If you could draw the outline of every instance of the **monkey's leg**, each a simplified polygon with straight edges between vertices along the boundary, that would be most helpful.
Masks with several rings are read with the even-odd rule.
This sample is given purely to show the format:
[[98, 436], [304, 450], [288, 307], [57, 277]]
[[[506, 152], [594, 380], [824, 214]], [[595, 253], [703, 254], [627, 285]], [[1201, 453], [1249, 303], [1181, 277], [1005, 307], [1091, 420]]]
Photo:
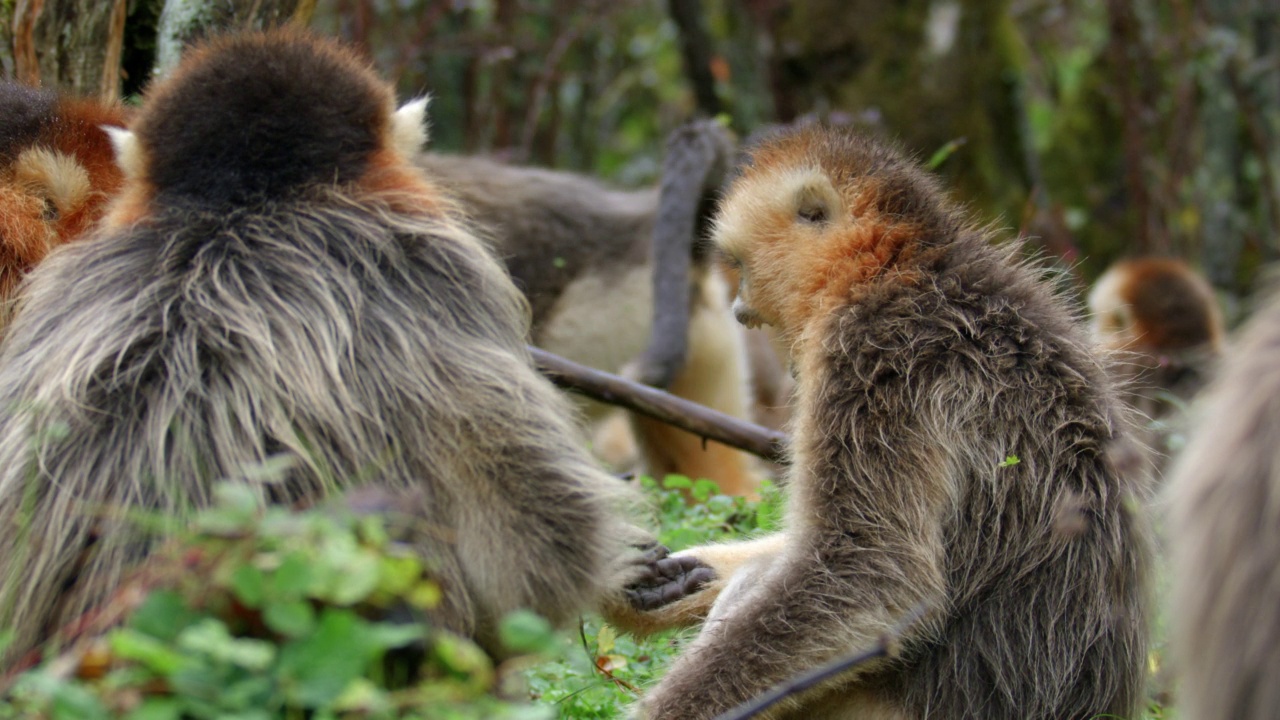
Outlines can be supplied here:
[[[751, 418], [746, 348], [727, 302], [723, 281], [715, 273], [709, 273], [702, 283], [702, 295], [697, 300], [689, 331], [689, 354], [684, 367], [668, 389], [674, 394], [739, 418]], [[758, 488], [760, 477], [757, 461], [748, 454], [701, 438], [652, 419], [634, 418], [636, 434], [644, 453], [646, 471], [657, 477], [672, 473], [715, 480], [724, 494], [750, 497]]]
[[[651, 720], [696, 720], [713, 718], [763, 693], [794, 676], [846, 653], [875, 646], [878, 636], [891, 630], [894, 619], [883, 607], [854, 610], [847, 601], [847, 590], [833, 586], [830, 570], [791, 552], [782, 555], [756, 578], [739, 583], [748, 595], [735, 601], [725, 614], [717, 614], [667, 671], [661, 682], [641, 699], [639, 716]], [[785, 699], [769, 717], [775, 717], [813, 698]]]

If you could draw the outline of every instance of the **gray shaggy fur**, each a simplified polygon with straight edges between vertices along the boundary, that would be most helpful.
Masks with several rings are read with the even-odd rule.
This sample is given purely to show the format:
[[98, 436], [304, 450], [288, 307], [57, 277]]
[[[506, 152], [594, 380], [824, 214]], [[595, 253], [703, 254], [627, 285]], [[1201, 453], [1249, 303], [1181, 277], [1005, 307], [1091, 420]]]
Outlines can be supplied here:
[[[744, 269], [743, 317], [779, 324], [792, 343], [799, 390], [785, 535], [742, 546], [718, 545], [685, 551], [730, 575], [705, 592], [721, 592], [701, 632], [641, 703], [645, 718], [690, 720], [715, 716], [806, 670], [859, 649], [868, 649], [914, 611], [925, 613], [900, 636], [900, 653], [777, 706], [767, 717], [1044, 719], [1131, 717], [1142, 701], [1147, 653], [1149, 537], [1133, 499], [1140, 483], [1119, 473], [1108, 456], [1129, 425], [1078, 319], [1042, 273], [1016, 259], [1017, 244], [995, 245], [948, 203], [931, 178], [890, 149], [857, 135], [814, 129], [766, 140], [725, 200], [715, 239]], [[813, 313], [799, 320], [760, 304], [781, 295], [759, 278], [775, 271], [755, 257], [793, 257], [812, 252], [829, 276], [808, 286], [827, 294], [811, 298], [784, 297]], [[841, 274], [874, 256], [864, 275]], [[811, 277], [775, 279], [801, 288]], [[657, 612], [678, 615], [680, 603]], [[855, 244], [840, 246], [842, 232]]]
[[1199, 720], [1257, 720], [1275, 717], [1280, 707], [1280, 623], [1276, 612], [1280, 601], [1280, 313], [1280, 297], [1273, 297], [1246, 327], [1237, 346], [1225, 356], [1220, 376], [1211, 384], [1198, 408], [1189, 444], [1173, 466], [1169, 489], [1172, 509], [1168, 531], [1173, 578], [1172, 634], [1176, 673], [1180, 676], [1178, 704], [1179, 716]]
[[[155, 545], [137, 522], [151, 516], [180, 529], [193, 509], [208, 505], [213, 482], [243, 475], [270, 458], [286, 456], [293, 464], [278, 483], [248, 483], [265, 502], [310, 501], [359, 483], [413, 489], [423, 532], [416, 542], [436, 565], [446, 598], [438, 621], [499, 653], [494, 624], [506, 611], [528, 607], [559, 623], [619, 590], [648, 535], [625, 520], [630, 491], [591, 462], [561, 394], [534, 371], [524, 348], [528, 308], [509, 278], [446, 201], [416, 174], [420, 187], [379, 192], [327, 181], [323, 166], [316, 176], [289, 188], [284, 198], [168, 193], [161, 186], [140, 221], [109, 225], [99, 236], [54, 254], [32, 274], [0, 357], [0, 572], [3, 625], [16, 631], [10, 662], [95, 604]], [[254, 74], [264, 86], [270, 73], [320, 65], [307, 57], [342, 54], [328, 43], [284, 32], [220, 41], [195, 56], [213, 72]], [[383, 125], [366, 128], [377, 147], [388, 142], [391, 95], [379, 82], [386, 100]], [[273, 128], [244, 101], [245, 115], [229, 113], [224, 122]], [[379, 81], [355, 60], [338, 63], [360, 85]], [[154, 102], [143, 112], [144, 127], [164, 127], [166, 107]], [[138, 135], [147, 159], [167, 152]], [[320, 98], [296, 97], [282, 106], [304, 108]], [[288, 92], [290, 77], [280, 76], [269, 92]], [[223, 110], [216, 96], [207, 99], [211, 115]], [[269, 60], [292, 52], [294, 65]]]

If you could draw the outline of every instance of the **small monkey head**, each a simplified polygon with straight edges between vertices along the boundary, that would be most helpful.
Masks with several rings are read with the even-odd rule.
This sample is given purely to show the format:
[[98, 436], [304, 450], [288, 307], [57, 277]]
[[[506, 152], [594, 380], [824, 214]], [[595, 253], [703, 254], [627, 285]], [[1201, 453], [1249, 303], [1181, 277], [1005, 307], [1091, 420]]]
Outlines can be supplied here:
[[374, 74], [368, 63], [340, 44], [289, 27], [260, 33], [235, 34], [217, 38], [189, 51], [177, 69], [150, 94], [138, 119], [128, 132], [112, 133], [119, 161], [141, 196], [132, 199], [145, 205], [151, 196], [169, 202], [236, 205], [293, 197], [319, 185], [345, 186], [364, 181], [372, 171], [407, 165], [407, 158], [418, 151], [425, 140], [425, 99], [413, 102], [396, 112], [391, 88]]
[[1158, 354], [1196, 348], [1219, 349], [1224, 337], [1224, 323], [1212, 288], [1204, 277], [1179, 259], [1147, 257], [1118, 262], [1100, 276], [1089, 294], [1088, 301], [1095, 338], [1109, 348]]
[[774, 135], [750, 151], [747, 165], [727, 193], [716, 220], [712, 237], [730, 265], [739, 271], [740, 285], [734, 307], [738, 320], [749, 326], [770, 324], [794, 339], [816, 318], [857, 291], [858, 286], [897, 263], [908, 246], [941, 235], [933, 231], [945, 220], [940, 195], [933, 180], [894, 150], [847, 130], [808, 127]]
[[5, 293], [56, 244], [73, 240], [85, 233], [105, 212], [107, 200], [122, 184], [122, 177], [113, 160], [110, 142], [102, 127], [124, 125], [123, 110], [117, 105], [60, 97], [52, 93], [12, 83], [0, 83], [0, 296]]

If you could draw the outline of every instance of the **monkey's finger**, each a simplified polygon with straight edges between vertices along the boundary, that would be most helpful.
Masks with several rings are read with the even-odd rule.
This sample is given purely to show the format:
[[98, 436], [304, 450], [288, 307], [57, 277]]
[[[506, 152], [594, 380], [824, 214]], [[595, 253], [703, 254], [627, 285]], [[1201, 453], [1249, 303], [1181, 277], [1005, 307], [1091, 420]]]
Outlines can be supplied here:
[[656, 563], [668, 557], [670, 550], [665, 546], [654, 541], [635, 547], [644, 552], [638, 562], [648, 565]]

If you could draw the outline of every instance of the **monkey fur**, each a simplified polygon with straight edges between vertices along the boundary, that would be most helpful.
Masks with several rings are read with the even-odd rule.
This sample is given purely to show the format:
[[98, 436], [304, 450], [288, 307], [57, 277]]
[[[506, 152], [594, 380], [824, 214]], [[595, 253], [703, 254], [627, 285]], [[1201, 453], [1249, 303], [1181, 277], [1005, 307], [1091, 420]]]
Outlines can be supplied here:
[[1222, 352], [1225, 330], [1221, 312], [1209, 281], [1180, 259], [1159, 257], [1140, 257], [1117, 262], [1096, 280], [1088, 298], [1094, 336], [1105, 347], [1119, 352], [1115, 372], [1122, 381], [1123, 395], [1150, 423], [1145, 439], [1156, 454], [1156, 469], [1162, 473], [1168, 458], [1179, 449], [1176, 439], [1183, 436], [1186, 406], [1208, 380]]
[[54, 93], [10, 82], [0, 82], [0, 301], [10, 298], [22, 277], [55, 246], [81, 236], [105, 213], [108, 199], [118, 190], [124, 178], [114, 160], [111, 143], [103, 125], [124, 127], [124, 110], [120, 106], [58, 96]]
[[782, 533], [748, 541], [694, 548], [679, 554], [711, 565], [717, 577], [699, 592], [653, 610], [630, 628], [639, 631], [706, 620], [700, 633], [642, 700], [636, 715], [657, 720], [712, 718], [813, 667], [876, 645], [884, 635], [897, 632], [894, 654], [785, 700], [767, 718], [1051, 718], [1132, 717], [1143, 697], [1147, 650], [1149, 534], [1133, 500], [1141, 482], [1116, 471], [1110, 449], [1126, 440], [1128, 408], [1119, 402], [1079, 320], [1045, 274], [1025, 264], [1015, 243], [996, 245], [949, 202], [934, 180], [891, 148], [850, 132], [809, 128], [773, 136], [757, 146], [720, 207], [713, 238], [743, 277], [734, 312], [745, 325], [771, 324], [791, 349], [798, 384], [788, 508]]
[[1280, 298], [1274, 295], [1246, 326], [1201, 399], [1188, 444], [1174, 462], [1168, 487], [1171, 510], [1168, 538], [1172, 580], [1171, 644], [1178, 683], [1178, 715], [1199, 720], [1254, 720], [1273, 717], [1280, 702], [1280, 629], [1275, 611], [1280, 600], [1280, 405]]
[[395, 111], [391, 89], [349, 50], [295, 30], [219, 38], [193, 50], [170, 77], [153, 88], [130, 131], [114, 135], [127, 183], [92, 240], [62, 247], [31, 272], [0, 357], [0, 515], [0, 614], [16, 634], [9, 661], [37, 645], [99, 601], [157, 540], [138, 527], [139, 518], [155, 518], [174, 530], [209, 500], [214, 481], [241, 478], [270, 458], [287, 457], [290, 467], [277, 482], [246, 481], [265, 502], [305, 502], [371, 483], [421, 499], [411, 510], [428, 530], [416, 541], [439, 575], [445, 598], [435, 620], [501, 655], [495, 624], [508, 611], [527, 607], [560, 624], [584, 609], [611, 602], [645, 558], [651, 537], [629, 521], [633, 492], [591, 460], [562, 395], [534, 371], [526, 351], [527, 309], [523, 297], [438, 184], [410, 162], [425, 139], [422, 100]]
[[[677, 131], [668, 145], [662, 190], [616, 190], [590, 178], [566, 172], [506, 165], [486, 158], [425, 154], [418, 162], [485, 225], [495, 249], [532, 305], [532, 343], [589, 367], [638, 376], [685, 398], [740, 418], [752, 418], [751, 382], [771, 382], [769, 365], [751, 366], [742, 331], [733, 320], [726, 286], [705, 245], [693, 241], [706, 233], [696, 218], [709, 215], [708, 199], [715, 196], [730, 152], [724, 130], [713, 123], [697, 123]], [[672, 473], [713, 479], [727, 495], [750, 495], [759, 484], [759, 467], [752, 456], [650, 419], [634, 417], [631, 424], [641, 450], [643, 470], [657, 477]], [[586, 402], [585, 415], [603, 429], [596, 433], [599, 454], [617, 464], [629, 453], [608, 415], [613, 408]]]

